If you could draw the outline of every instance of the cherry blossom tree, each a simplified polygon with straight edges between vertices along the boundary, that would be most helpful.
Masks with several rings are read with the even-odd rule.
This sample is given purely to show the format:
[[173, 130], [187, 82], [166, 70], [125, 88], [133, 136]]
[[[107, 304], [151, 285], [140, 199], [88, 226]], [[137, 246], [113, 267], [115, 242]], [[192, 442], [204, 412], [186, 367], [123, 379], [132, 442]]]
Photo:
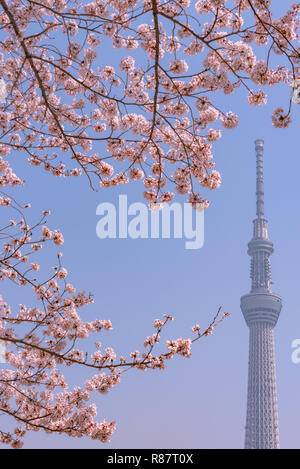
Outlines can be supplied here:
[[[152, 204], [169, 202], [175, 196], [170, 190], [173, 186], [178, 194], [187, 194], [190, 202], [206, 208], [209, 202], [198, 193], [198, 186], [213, 189], [220, 185], [220, 173], [215, 170], [212, 155], [212, 143], [221, 137], [221, 128], [232, 129], [238, 125], [238, 117], [233, 112], [219, 109], [213, 93], [220, 90], [229, 95], [240, 87], [244, 87], [250, 105], [263, 105], [268, 97], [262, 88], [286, 82], [295, 87], [285, 112], [282, 108], [275, 109], [272, 119], [275, 127], [286, 127], [291, 120], [292, 102], [299, 103], [299, 79], [296, 72], [299, 61], [299, 4], [291, 4], [285, 15], [278, 19], [273, 19], [270, 0], [199, 0], [193, 6], [189, 0], [97, 0], [91, 3], [75, 1], [55, 0], [33, 1], [1, 0], [2, 11], [0, 18], [2, 32], [0, 73], [6, 85], [7, 97], [0, 114], [1, 145], [0, 154], [7, 157], [12, 150], [22, 152], [32, 166], [39, 166], [59, 177], [86, 175], [92, 185], [110, 187], [142, 179], [145, 188], [144, 197]], [[117, 66], [105, 65], [102, 56], [105, 48], [111, 48], [117, 58]], [[261, 49], [265, 57], [258, 59]], [[193, 55], [200, 60], [191, 61]]]
[[[100, 422], [96, 421], [97, 409], [95, 405], [90, 403], [91, 392], [97, 392], [103, 395], [120, 382], [122, 373], [133, 367], [139, 370], [154, 369], [164, 369], [166, 361], [177, 355], [190, 357], [192, 343], [212, 333], [213, 329], [223, 321], [229, 313], [220, 314], [220, 309], [207, 329], [201, 332], [199, 325], [193, 326], [194, 339], [179, 339], [166, 342], [166, 351], [154, 354], [154, 349], [159, 341], [161, 331], [173, 317], [165, 314], [161, 320], [154, 320], [154, 333], [144, 340], [144, 353], [134, 350], [127, 359], [124, 355], [117, 358], [114, 348], [108, 347], [103, 350], [99, 338], [100, 332], [112, 330], [112, 323], [108, 320], [83, 321], [78, 313], [79, 309], [93, 302], [92, 296], [82, 292], [76, 293], [75, 288], [66, 280], [68, 273], [61, 263], [61, 253], [58, 253], [58, 261], [51, 274], [46, 280], [37, 274], [41, 266], [35, 259], [44, 245], [51, 243], [60, 247], [64, 241], [62, 233], [57, 230], [51, 231], [46, 224], [47, 211], [43, 212], [40, 220], [30, 226], [24, 211], [29, 208], [29, 204], [22, 207], [13, 199], [1, 191], [0, 205], [7, 210], [11, 210], [15, 215], [8, 224], [0, 229], [2, 248], [0, 252], [0, 279], [13, 282], [15, 286], [33, 289], [37, 305], [30, 308], [20, 303], [18, 310], [9, 306], [0, 294], [0, 341], [5, 347], [4, 357], [9, 367], [0, 371], [0, 412], [17, 421], [18, 426], [12, 431], [6, 431], [0, 427], [0, 441], [16, 448], [22, 447], [24, 434], [28, 431], [36, 431], [42, 429], [48, 433], [57, 433], [77, 437], [87, 436], [102, 442], [108, 442], [115, 429], [116, 424], [105, 419]], [[70, 390], [62, 369], [71, 366], [80, 366], [93, 373], [82, 385]], [[77, 343], [92, 335], [96, 335], [95, 349], [90, 354]]]
[[[154, 322], [155, 332], [144, 341], [145, 352], [132, 351], [130, 358], [117, 357], [112, 347], [103, 351], [98, 341], [92, 354], [84, 351], [77, 342], [112, 328], [109, 320], [83, 321], [77, 310], [93, 301], [91, 296], [75, 290], [66, 280], [67, 274], [59, 255], [56, 267], [46, 280], [39, 275], [39, 264], [35, 258], [46, 244], [63, 244], [63, 235], [57, 230], [50, 230], [46, 224], [47, 211], [37, 223], [27, 221], [28, 205], [19, 205], [10, 192], [24, 182], [11, 168], [10, 156], [15, 152], [24, 155], [30, 165], [40, 167], [58, 177], [86, 176], [93, 190], [140, 181], [144, 185], [143, 194], [152, 209], [174, 200], [174, 193], [184, 194], [195, 208], [204, 210], [210, 203], [199, 191], [199, 187], [212, 190], [220, 186], [221, 177], [214, 164], [212, 146], [221, 136], [222, 130], [238, 127], [238, 116], [230, 110], [219, 109], [217, 92], [234, 93], [239, 87], [245, 91], [245, 101], [254, 106], [266, 104], [268, 87], [283, 84], [291, 87], [285, 110], [278, 106], [271, 117], [274, 127], [285, 128], [291, 122], [293, 106], [300, 103], [299, 4], [288, 3], [286, 14], [277, 19], [273, 18], [271, 0], [200, 0], [195, 3], [188, 0], [97, 0], [90, 2], [55, 0], [0, 0], [0, 188], [1, 210], [12, 211], [0, 232], [3, 245], [0, 255], [0, 279], [13, 282], [19, 288], [32, 288], [39, 306], [29, 308], [22, 304], [17, 311], [0, 298], [0, 338], [6, 347], [5, 358], [9, 366], [0, 372], [0, 411], [18, 423], [14, 431], [0, 430], [0, 441], [19, 448], [26, 431], [43, 429], [48, 433], [56, 432], [78, 437], [85, 435], [106, 443], [114, 432], [115, 422], [96, 421], [96, 406], [90, 403], [90, 395], [94, 390], [103, 394], [119, 383], [123, 370], [130, 369], [164, 368], [166, 360], [178, 354], [189, 357], [191, 343], [210, 333], [228, 314], [218, 311], [210, 326], [201, 332], [198, 325], [193, 327], [194, 338], [166, 341], [167, 350], [154, 354], [161, 331], [172, 318], [169, 314]], [[66, 366], [84, 367], [96, 374], [70, 392], [62, 370]], [[111, 63], [103, 63], [110, 55], [106, 51], [111, 51]]]

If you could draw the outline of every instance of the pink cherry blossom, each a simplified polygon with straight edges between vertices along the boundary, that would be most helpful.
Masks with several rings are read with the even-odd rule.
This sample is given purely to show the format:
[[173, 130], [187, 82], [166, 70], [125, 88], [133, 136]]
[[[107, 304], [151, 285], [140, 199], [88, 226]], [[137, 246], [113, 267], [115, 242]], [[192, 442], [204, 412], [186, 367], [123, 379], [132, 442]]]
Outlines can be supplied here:
[[266, 93], [265, 93], [260, 90], [259, 91], [255, 93], [251, 91], [247, 97], [249, 104], [256, 106], [264, 104], [266, 104], [267, 100], [267, 96]]

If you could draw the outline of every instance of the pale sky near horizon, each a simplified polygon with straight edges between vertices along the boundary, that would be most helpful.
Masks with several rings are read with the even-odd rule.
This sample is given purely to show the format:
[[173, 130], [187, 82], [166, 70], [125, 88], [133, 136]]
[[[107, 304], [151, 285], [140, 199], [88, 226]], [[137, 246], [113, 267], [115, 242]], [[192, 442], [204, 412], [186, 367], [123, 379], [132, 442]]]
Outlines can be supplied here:
[[[113, 346], [118, 353], [126, 354], [136, 349], [142, 350], [143, 339], [152, 333], [152, 321], [165, 313], [174, 314], [175, 320], [163, 334], [162, 339], [191, 336], [191, 328], [196, 322], [205, 328], [220, 305], [232, 314], [213, 334], [194, 345], [191, 359], [177, 358], [169, 362], [165, 371], [131, 371], [125, 373], [121, 383], [106, 396], [94, 395], [99, 417], [118, 421], [117, 431], [107, 446], [88, 439], [73, 439], [62, 436], [50, 436], [40, 432], [26, 435], [24, 448], [243, 448], [246, 405], [248, 353], [248, 330], [239, 307], [240, 297], [250, 290], [250, 259], [247, 253], [247, 244], [252, 236], [252, 221], [255, 217], [255, 158], [254, 139], [264, 139], [265, 213], [269, 223], [269, 235], [276, 249], [271, 258], [273, 290], [283, 297], [283, 308], [275, 332], [280, 440], [281, 448], [300, 448], [299, 422], [300, 418], [299, 388], [300, 384], [300, 365], [292, 364], [292, 340], [300, 338], [299, 275], [299, 250], [300, 228], [299, 206], [300, 186], [299, 182], [300, 162], [299, 153], [300, 105], [294, 106], [292, 123], [288, 129], [272, 128], [271, 113], [276, 106], [287, 108], [290, 88], [283, 86], [268, 89], [269, 96], [267, 106], [254, 108], [247, 104], [245, 91], [240, 91], [234, 96], [219, 96], [221, 106], [239, 114], [240, 124], [237, 129], [224, 131], [222, 139], [214, 144], [215, 167], [222, 173], [222, 185], [220, 189], [205, 194], [212, 202], [205, 214], [205, 244], [200, 250], [186, 250], [182, 239], [98, 239], [96, 235], [96, 207], [101, 202], [115, 202], [119, 194], [128, 194], [129, 203], [142, 201], [142, 183], [93, 193], [84, 177], [70, 180], [57, 179], [37, 168], [29, 167], [19, 153], [12, 164], [18, 174], [31, 182], [23, 189], [17, 189], [22, 199], [31, 201], [33, 214], [48, 208], [52, 212], [48, 223], [51, 228], [60, 228], [65, 238], [63, 263], [70, 273], [70, 281], [80, 290], [93, 291], [96, 303], [85, 309], [87, 321], [97, 318], [112, 320], [114, 329], [101, 337], [103, 344]], [[6, 282], [1, 289], [4, 298], [13, 295], [13, 289]], [[78, 378], [71, 368], [70, 382], [75, 385]], [[48, 259], [51, 266], [55, 263], [52, 250]], [[27, 297], [14, 299], [18, 303], [26, 303]]]

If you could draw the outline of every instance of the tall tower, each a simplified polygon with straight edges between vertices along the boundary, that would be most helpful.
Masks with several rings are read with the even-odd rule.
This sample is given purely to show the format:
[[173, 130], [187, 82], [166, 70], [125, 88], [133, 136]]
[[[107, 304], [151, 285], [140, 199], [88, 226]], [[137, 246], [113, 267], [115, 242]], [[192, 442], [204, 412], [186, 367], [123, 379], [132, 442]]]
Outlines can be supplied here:
[[273, 245], [268, 236], [268, 223], [264, 216], [263, 152], [264, 140], [255, 140], [256, 160], [256, 218], [253, 222], [253, 238], [248, 244], [248, 253], [251, 257], [251, 292], [241, 297], [241, 309], [250, 331], [249, 348], [247, 407], [245, 442], [245, 449], [279, 449], [278, 416], [276, 382], [276, 374], [274, 340], [274, 328], [277, 322], [282, 306], [282, 301], [280, 296], [271, 292], [271, 269], [269, 257], [273, 252]]

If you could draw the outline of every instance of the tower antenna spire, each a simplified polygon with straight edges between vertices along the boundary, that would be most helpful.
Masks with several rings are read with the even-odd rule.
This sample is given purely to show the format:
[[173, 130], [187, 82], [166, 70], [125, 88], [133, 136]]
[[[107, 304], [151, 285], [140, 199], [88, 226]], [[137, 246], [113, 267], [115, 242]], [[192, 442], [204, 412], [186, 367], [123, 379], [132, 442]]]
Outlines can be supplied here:
[[263, 169], [263, 159], [264, 141], [260, 139], [256, 140], [255, 139], [256, 161], [256, 214], [258, 218], [264, 218], [264, 192]]

